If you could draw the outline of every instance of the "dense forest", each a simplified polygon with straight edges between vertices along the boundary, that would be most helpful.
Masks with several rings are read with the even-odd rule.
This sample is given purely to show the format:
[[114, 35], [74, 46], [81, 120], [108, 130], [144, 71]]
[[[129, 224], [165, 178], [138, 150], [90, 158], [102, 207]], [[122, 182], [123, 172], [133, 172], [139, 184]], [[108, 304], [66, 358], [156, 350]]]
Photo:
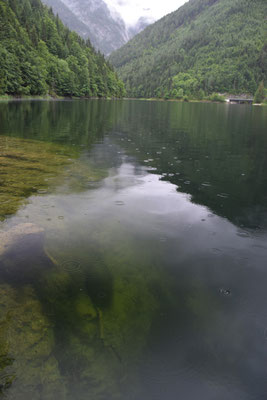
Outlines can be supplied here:
[[118, 78], [111, 65], [105, 60], [103, 55], [95, 51], [89, 40], [85, 41], [76, 34], [65, 27], [58, 17], [53, 14], [52, 10], [42, 4], [40, 0], [0, 0], [0, 94], [19, 95], [47, 95], [45, 94], [64, 96], [90, 97], [94, 96], [101, 97], [113, 96], [119, 97], [124, 94], [124, 85]]
[[201, 99], [206, 95], [214, 93], [247, 93], [254, 94], [261, 81], [267, 81], [267, 0], [261, 0], [197, 0], [191, 0], [183, 6], [154, 24], [148, 27], [123, 47], [112, 54], [110, 58], [111, 63], [117, 68], [120, 77], [125, 82], [128, 95], [134, 97], [151, 97], [180, 98], [187, 96]]

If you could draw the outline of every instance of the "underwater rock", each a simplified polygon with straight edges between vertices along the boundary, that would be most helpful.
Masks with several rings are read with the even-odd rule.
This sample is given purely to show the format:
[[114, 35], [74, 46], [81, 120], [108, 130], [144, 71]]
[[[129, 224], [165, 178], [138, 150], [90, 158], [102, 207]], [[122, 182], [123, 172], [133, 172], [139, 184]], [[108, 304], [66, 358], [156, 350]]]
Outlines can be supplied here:
[[51, 268], [53, 265], [49, 258], [45, 254], [43, 249], [44, 235], [44, 230], [36, 225], [30, 223], [26, 223], [15, 226], [7, 231], [0, 232], [0, 278], [5, 282], [13, 285], [22, 284], [33, 284], [45, 270]]
[[88, 295], [84, 294], [79, 294], [75, 300], [75, 307], [77, 314], [81, 317], [79, 318], [84, 318], [88, 320], [89, 321], [95, 320], [97, 317], [97, 311], [92, 302], [92, 301]]
[[22, 223], [13, 227], [7, 231], [0, 231], [0, 256], [10, 249], [16, 242], [20, 240], [24, 237], [29, 235], [33, 235], [40, 234], [44, 232], [44, 229], [34, 224], [30, 223]]
[[57, 356], [61, 372], [66, 380], [67, 398], [83, 400], [90, 398], [97, 400], [109, 398], [113, 400], [123, 398], [129, 387], [138, 385], [138, 367], [143, 353], [150, 342], [154, 322], [161, 312], [159, 297], [169, 298], [167, 279], [161, 270], [160, 264], [151, 260], [145, 242], [143, 247], [122, 232], [120, 237], [114, 234], [114, 225], [104, 220], [105, 227], [100, 235], [96, 228], [90, 235], [79, 226], [79, 230], [71, 229], [58, 235], [46, 236], [44, 245], [45, 253], [53, 266], [42, 273], [35, 285], [35, 289], [42, 303], [46, 313], [53, 322]]
[[62, 373], [66, 380], [67, 399], [71, 400], [75, 398], [80, 400], [95, 399], [119, 399], [119, 381], [118, 377], [123, 375], [123, 367], [120, 361], [109, 346], [106, 346], [103, 340], [103, 319], [102, 312], [94, 303], [87, 288], [85, 276], [71, 272], [65, 272], [59, 259], [55, 264], [54, 268], [44, 274], [37, 291], [45, 306], [46, 312], [54, 322], [54, 329], [57, 352], [57, 357]]
[[19, 290], [15, 289], [8, 285], [0, 285], [0, 394], [8, 395], [8, 399], [21, 400], [31, 399], [38, 400], [51, 400], [55, 398], [55, 393], [58, 400], [65, 400], [65, 384], [60, 374], [57, 361], [53, 354], [54, 339], [53, 332], [53, 327], [51, 323], [43, 313], [41, 305], [32, 288], [27, 286]]
[[[121, 393], [121, 388], [125, 373], [124, 367], [109, 348], [105, 347], [100, 341], [96, 341], [90, 344], [74, 335], [69, 336], [69, 352], [64, 363], [64, 367], [63, 372], [71, 385], [68, 385], [68, 400], [74, 399], [85, 400], [91, 399], [98, 400], [106, 399], [121, 400], [124, 398]], [[73, 378], [73, 371], [76, 372]]]
[[156, 263], [151, 262], [145, 243], [143, 249], [123, 233], [120, 241], [114, 233], [114, 226], [104, 220], [105, 228], [100, 236], [96, 229], [88, 240], [81, 228], [73, 241], [73, 230], [63, 237], [46, 238], [45, 245], [46, 254], [54, 264], [54, 268], [46, 272], [46, 277], [38, 291], [46, 300], [49, 314], [54, 315], [57, 344], [61, 348], [58, 360], [63, 367], [62, 373], [72, 384], [68, 389], [71, 398], [83, 399], [92, 398], [97, 400], [102, 398], [119, 399], [127, 391], [129, 386], [136, 386], [138, 378], [136, 374], [143, 353], [149, 344], [153, 324], [161, 311], [159, 297], [169, 298], [165, 276]]

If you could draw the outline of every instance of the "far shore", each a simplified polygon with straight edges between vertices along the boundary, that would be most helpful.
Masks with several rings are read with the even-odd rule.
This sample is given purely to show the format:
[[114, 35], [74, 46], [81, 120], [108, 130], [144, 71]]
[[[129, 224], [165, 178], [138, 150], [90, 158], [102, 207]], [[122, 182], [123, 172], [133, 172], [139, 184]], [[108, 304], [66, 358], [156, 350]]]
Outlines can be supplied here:
[[83, 100], [121, 100], [121, 98], [109, 97], [85, 97], [65, 96], [53, 96], [49, 95], [41, 96], [31, 96], [21, 95], [23, 96], [15, 95], [0, 95], [0, 101], [62, 101]]
[[[218, 101], [218, 100], [205, 99], [199, 100], [201, 99], [175, 99], [153, 98], [142, 98], [126, 97], [122, 98], [102, 97], [77, 97], [71, 96], [67, 97], [59, 96], [53, 96], [49, 95], [41, 96], [11, 95], [0, 95], [0, 101], [19, 101], [17, 102], [24, 101], [62, 101], [85, 100], [125, 100], [148, 101], [172, 102], [187, 103], [214, 103], [229, 104], [226, 99]], [[267, 106], [267, 102], [264, 102], [260, 104], [256, 103], [251, 104], [257, 106]]]

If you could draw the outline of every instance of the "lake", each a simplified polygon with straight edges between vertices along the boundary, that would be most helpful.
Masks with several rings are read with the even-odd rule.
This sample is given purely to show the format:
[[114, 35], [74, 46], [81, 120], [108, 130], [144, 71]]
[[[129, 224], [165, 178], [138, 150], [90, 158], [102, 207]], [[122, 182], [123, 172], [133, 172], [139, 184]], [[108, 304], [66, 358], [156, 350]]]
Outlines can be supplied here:
[[0, 103], [0, 398], [20, 400], [178, 400], [265, 400], [267, 396], [267, 195], [267, 108], [241, 105], [120, 100], [68, 101], [18, 101]]

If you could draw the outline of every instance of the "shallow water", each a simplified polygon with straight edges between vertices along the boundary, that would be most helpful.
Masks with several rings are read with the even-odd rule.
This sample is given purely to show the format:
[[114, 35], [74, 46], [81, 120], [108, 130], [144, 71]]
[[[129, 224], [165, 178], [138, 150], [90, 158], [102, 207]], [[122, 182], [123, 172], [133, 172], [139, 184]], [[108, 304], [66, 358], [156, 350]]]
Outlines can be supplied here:
[[263, 107], [214, 104], [129, 101], [70, 101], [48, 102], [0, 102], [0, 397], [19, 400], [88, 400], [148, 400], [199, 399], [214, 400], [264, 400], [267, 395], [266, 367], [267, 363], [267, 274], [266, 270], [267, 248], [267, 110]]

